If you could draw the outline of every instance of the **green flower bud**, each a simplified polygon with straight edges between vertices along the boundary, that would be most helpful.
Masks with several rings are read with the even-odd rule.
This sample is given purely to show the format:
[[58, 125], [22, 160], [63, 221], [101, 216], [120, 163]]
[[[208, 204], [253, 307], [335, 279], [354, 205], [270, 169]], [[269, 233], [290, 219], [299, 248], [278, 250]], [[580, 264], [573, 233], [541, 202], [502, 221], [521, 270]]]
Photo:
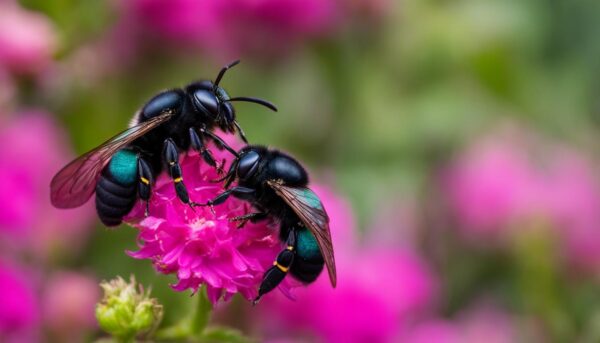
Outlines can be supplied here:
[[157, 300], [150, 297], [150, 291], [145, 292], [141, 285], [136, 285], [133, 275], [130, 282], [128, 283], [120, 277], [108, 282], [103, 282], [99, 285], [104, 289], [104, 297], [96, 307], [96, 317], [101, 328], [110, 334], [119, 341], [131, 341], [135, 338], [149, 337], [160, 323], [163, 313], [162, 305], [158, 304]]

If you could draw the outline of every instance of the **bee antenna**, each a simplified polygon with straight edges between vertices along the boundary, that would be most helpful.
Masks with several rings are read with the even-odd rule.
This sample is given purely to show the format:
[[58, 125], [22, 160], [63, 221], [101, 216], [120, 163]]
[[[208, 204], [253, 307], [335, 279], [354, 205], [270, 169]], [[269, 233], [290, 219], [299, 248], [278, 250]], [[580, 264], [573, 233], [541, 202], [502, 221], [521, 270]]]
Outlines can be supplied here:
[[[234, 126], [236, 127], [239, 134], [242, 139], [246, 144], [248, 143], [247, 139], [243, 130], [237, 121], [233, 121]], [[239, 155], [235, 156], [239, 158]]]
[[225, 66], [221, 69], [214, 83], [215, 88], [218, 87], [218, 86], [220, 82], [227, 70], [231, 68], [240, 63], [240, 60], [236, 60]]
[[237, 101], [250, 102], [262, 105], [276, 112], [278, 111], [277, 107], [275, 105], [268, 101], [263, 99], [251, 97], [235, 97], [227, 100], [226, 101], [226, 102]]

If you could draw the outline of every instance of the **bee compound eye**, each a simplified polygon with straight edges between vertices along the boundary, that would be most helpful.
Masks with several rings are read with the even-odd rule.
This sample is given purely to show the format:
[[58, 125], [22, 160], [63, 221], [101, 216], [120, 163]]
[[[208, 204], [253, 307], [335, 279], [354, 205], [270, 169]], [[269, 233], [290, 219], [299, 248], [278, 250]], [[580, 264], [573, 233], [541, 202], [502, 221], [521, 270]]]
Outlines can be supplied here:
[[252, 176], [255, 172], [258, 167], [258, 163], [260, 158], [260, 156], [257, 152], [253, 151], [249, 151], [240, 158], [237, 169], [238, 176], [242, 179], [246, 179]]
[[210, 90], [203, 89], [199, 89], [193, 93], [193, 97], [194, 103], [197, 109], [210, 115], [214, 117], [218, 114], [218, 100], [215, 94]]

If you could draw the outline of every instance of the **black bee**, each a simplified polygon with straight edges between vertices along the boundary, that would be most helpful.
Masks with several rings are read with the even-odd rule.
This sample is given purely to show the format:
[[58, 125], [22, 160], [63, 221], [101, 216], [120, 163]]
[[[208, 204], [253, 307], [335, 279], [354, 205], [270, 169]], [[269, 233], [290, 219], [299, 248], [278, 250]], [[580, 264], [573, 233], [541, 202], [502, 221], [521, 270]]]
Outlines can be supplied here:
[[239, 157], [234, 160], [223, 180], [227, 180], [225, 185], [226, 189], [237, 176], [238, 185], [225, 191], [203, 205], [212, 206], [224, 203], [230, 195], [248, 201], [259, 211], [230, 219], [240, 222], [240, 228], [248, 221], [254, 222], [272, 217], [280, 222], [280, 239], [286, 244], [286, 248], [278, 254], [273, 266], [265, 272], [255, 303], [264, 295], [276, 287], [288, 273], [304, 283], [311, 283], [319, 276], [325, 263], [332, 286], [336, 286], [336, 270], [328, 216], [320, 200], [313, 191], [308, 188], [308, 175], [304, 168], [293, 158], [279, 151], [260, 146], [249, 145], [239, 151]]
[[236, 61], [221, 69], [214, 83], [208, 80], [191, 83], [183, 89], [173, 89], [162, 92], [152, 98], [134, 115], [129, 128], [71, 162], [56, 174], [51, 183], [51, 201], [54, 206], [60, 208], [73, 208], [84, 204], [96, 191], [96, 207], [98, 215], [105, 225], [112, 226], [120, 224], [123, 217], [130, 212], [138, 196], [148, 204], [155, 175], [165, 167], [173, 181], [177, 196], [184, 203], [194, 205], [190, 201], [178, 160], [179, 151], [187, 151], [190, 147], [200, 152], [208, 165], [219, 168], [210, 151], [206, 149], [206, 140], [211, 138], [219, 148], [224, 148], [237, 157], [237, 152], [231, 148], [216, 135], [212, 131], [216, 128], [232, 133], [238, 132], [245, 142], [245, 135], [235, 119], [235, 110], [230, 102], [237, 101], [254, 102], [276, 111], [275, 106], [262, 99], [243, 97], [231, 98], [219, 84], [226, 71], [240, 62]]

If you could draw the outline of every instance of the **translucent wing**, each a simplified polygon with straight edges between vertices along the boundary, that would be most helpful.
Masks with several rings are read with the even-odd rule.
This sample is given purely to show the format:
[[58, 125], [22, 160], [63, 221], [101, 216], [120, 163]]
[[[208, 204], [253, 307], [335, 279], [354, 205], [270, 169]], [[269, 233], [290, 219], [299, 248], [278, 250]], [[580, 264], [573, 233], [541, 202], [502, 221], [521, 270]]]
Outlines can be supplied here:
[[114, 153], [169, 119], [173, 114], [169, 112], [152, 118], [135, 126], [131, 127], [111, 138], [99, 146], [77, 158], [60, 170], [53, 178], [51, 182], [51, 201], [54, 206], [58, 208], [73, 208], [83, 205], [91, 196], [94, 192], [99, 175]]
[[294, 211], [315, 237], [328, 270], [330, 280], [333, 287], [335, 287], [337, 280], [335, 262], [332, 241], [329, 226], [329, 218], [321, 202], [314, 192], [308, 188], [300, 187], [291, 187], [283, 185], [282, 182], [270, 180], [268, 184]]

